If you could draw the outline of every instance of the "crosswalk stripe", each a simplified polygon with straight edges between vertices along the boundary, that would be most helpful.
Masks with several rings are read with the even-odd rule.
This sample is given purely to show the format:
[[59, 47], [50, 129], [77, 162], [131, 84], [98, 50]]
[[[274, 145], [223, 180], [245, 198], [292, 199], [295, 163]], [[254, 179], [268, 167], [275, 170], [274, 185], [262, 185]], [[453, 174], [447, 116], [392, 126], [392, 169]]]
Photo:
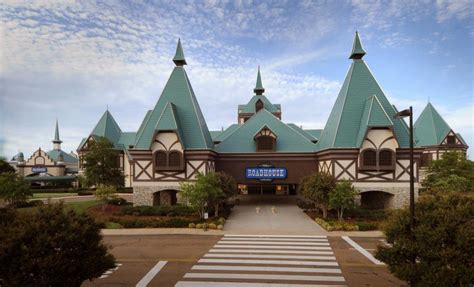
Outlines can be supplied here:
[[317, 266], [338, 266], [338, 262], [318, 261], [305, 261], [283, 260], [262, 260], [240, 259], [201, 259], [197, 261], [200, 263], [224, 263], [247, 264], [259, 264], [282, 265], [296, 265]]
[[211, 249], [207, 252], [216, 253], [263, 253], [284, 254], [302, 254], [323, 255], [333, 255], [333, 251], [316, 251], [302, 250], [304, 251], [298, 250], [272, 250], [250, 249], [230, 249], [224, 248], [222, 249]]
[[221, 240], [216, 244], [240, 244], [244, 243], [249, 244], [266, 245], [271, 244], [285, 245], [302, 246], [329, 246], [329, 242], [282, 242], [262, 241], [248, 241], [244, 242], [236, 241], [225, 241]]
[[136, 287], [146, 287], [155, 276], [159, 273], [162, 268], [166, 265], [167, 261], [159, 261], [137, 284]]
[[245, 241], [251, 240], [254, 241], [281, 241], [302, 242], [327, 242], [329, 241], [325, 238], [320, 238], [312, 239], [314, 238], [308, 239], [304, 239], [296, 238], [298, 239], [292, 238], [281, 238], [261, 237], [256, 238], [236, 237], [225, 237], [220, 240], [223, 240], [228, 241], [226, 240]]
[[174, 287], [345, 287], [348, 285], [338, 285], [306, 284], [295, 284], [265, 283], [261, 283], [253, 282], [249, 283], [245, 282], [223, 282], [201, 281], [179, 281]]
[[234, 245], [227, 244], [223, 245], [215, 245], [214, 248], [249, 248], [270, 249], [295, 249], [316, 250], [331, 250], [331, 248], [330, 247], [322, 246], [292, 246], [272, 245], [271, 246], [265, 245]]
[[267, 255], [245, 254], [207, 254], [203, 256], [205, 257], [222, 258], [260, 258], [273, 259], [277, 258], [286, 259], [298, 259], [319, 260], [333, 260], [337, 259], [333, 256], [313, 256], [291, 255]]
[[327, 238], [327, 236], [311, 236], [293, 235], [252, 235], [234, 234], [225, 234], [224, 237], [270, 237], [279, 238], [283, 237], [292, 238]]
[[340, 274], [343, 272], [338, 268], [322, 268], [302, 267], [304, 268], [298, 267], [280, 267], [258, 266], [233, 266], [211, 265], [196, 265], [192, 267], [192, 270], [205, 270], [228, 271], [256, 271], [279, 272], [287, 272], [310, 273], [325, 273]]
[[186, 273], [184, 278], [195, 278], [226, 279], [243, 279], [266, 280], [273, 280], [312, 281], [335, 282], [344, 282], [344, 278], [341, 276], [332, 276], [310, 275], [292, 275], [270, 274], [250, 274], [228, 273]]

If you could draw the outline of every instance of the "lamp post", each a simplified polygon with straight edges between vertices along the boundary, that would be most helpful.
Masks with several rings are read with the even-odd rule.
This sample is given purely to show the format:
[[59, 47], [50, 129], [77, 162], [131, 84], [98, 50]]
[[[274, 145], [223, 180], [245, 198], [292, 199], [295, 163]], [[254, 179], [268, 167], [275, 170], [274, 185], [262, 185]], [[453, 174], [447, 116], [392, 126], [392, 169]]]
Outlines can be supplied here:
[[414, 163], [414, 146], [413, 123], [413, 111], [411, 105], [409, 108], [396, 113], [395, 118], [402, 118], [409, 117], [409, 122], [410, 144], [410, 208], [410, 224], [411, 234], [414, 238], [415, 218], [415, 201], [414, 196], [414, 167], [413, 169]]

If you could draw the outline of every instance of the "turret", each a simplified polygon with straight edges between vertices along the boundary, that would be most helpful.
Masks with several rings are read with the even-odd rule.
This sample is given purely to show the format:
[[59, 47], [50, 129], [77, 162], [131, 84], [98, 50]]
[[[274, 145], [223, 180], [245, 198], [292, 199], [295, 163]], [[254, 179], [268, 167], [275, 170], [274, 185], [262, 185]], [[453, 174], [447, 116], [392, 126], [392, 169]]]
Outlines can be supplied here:
[[53, 144], [53, 149], [58, 150], [62, 149], [61, 148], [61, 145], [62, 141], [60, 139], [59, 135], [58, 120], [56, 120], [55, 132], [55, 136], [52, 142]]

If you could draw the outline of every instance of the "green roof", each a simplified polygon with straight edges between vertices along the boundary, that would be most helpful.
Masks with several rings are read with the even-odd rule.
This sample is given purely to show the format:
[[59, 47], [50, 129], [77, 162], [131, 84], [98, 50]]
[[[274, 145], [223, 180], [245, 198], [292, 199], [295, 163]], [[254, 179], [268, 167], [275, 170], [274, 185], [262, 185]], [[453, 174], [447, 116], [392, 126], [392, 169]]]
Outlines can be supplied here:
[[365, 62], [360, 59], [355, 59], [351, 64], [348, 72], [318, 143], [318, 149], [339, 148], [360, 148], [359, 132], [366, 127], [363, 121], [364, 114], [367, 103], [367, 99], [376, 94], [378, 108], [373, 108], [374, 116], [369, 118], [369, 124], [388, 122], [388, 120], [378, 116], [383, 109], [388, 117], [393, 123], [393, 130], [400, 147], [409, 147], [409, 133], [406, 125], [402, 119], [395, 119], [395, 110], [387, 98]]
[[319, 140], [321, 134], [323, 130], [321, 129], [307, 129], [303, 130], [305, 131], [311, 135], [318, 140]]
[[59, 131], [58, 124], [58, 120], [56, 120], [55, 131], [55, 136], [53, 140], [53, 143], [62, 143], [61, 139], [60, 141]]
[[110, 140], [112, 143], [116, 144], [120, 138], [122, 131], [110, 112], [107, 109], [96, 125], [91, 133], [91, 135], [92, 135], [100, 137], [104, 137]]
[[315, 145], [312, 142], [295, 130], [280, 120], [268, 111], [263, 108], [244, 123], [235, 128], [235, 130], [216, 146], [217, 151], [224, 153], [242, 153], [240, 152], [251, 153], [256, 152], [256, 145], [254, 137], [262, 128], [266, 127], [276, 134], [277, 138], [276, 143], [276, 152], [314, 152]]
[[54, 149], [47, 152], [48, 155], [52, 160], [57, 162], [59, 156], [61, 152], [63, 156], [63, 158], [65, 163], [71, 163], [73, 164], [78, 163], [78, 159], [71, 155], [70, 154], [58, 149]]
[[262, 79], [261, 81], [260, 67], [258, 67], [258, 71], [257, 76], [256, 85], [254, 89], [254, 91], [257, 95], [261, 95], [266, 90], [263, 88]]
[[278, 112], [282, 111], [280, 105], [276, 104], [275, 105], [270, 102], [266, 96], [262, 95], [254, 95], [247, 104], [243, 105], [239, 105], [238, 108], [239, 113], [255, 113], [256, 109], [255, 105], [258, 100], [262, 101], [264, 105], [264, 109], [265, 109], [272, 113]]
[[136, 133], [134, 132], [122, 132], [118, 142], [118, 146], [122, 149], [128, 149], [129, 147], [129, 145], [133, 145], [135, 141], [136, 137]]
[[366, 53], [366, 52], [363, 48], [360, 40], [358, 32], [356, 31], [353, 43], [353, 45], [351, 53], [349, 57], [351, 59], [357, 59], [355, 58], [361, 59]]
[[304, 130], [300, 127], [295, 124], [291, 123], [286, 124], [295, 130], [309, 140], [313, 142], [318, 140], [319, 139], [313, 136], [313, 135], [309, 133], [305, 130]]
[[209, 131], [212, 139], [213, 139], [214, 142], [218, 136], [224, 131], [220, 130], [218, 131]]
[[187, 64], [185, 59], [184, 54], [180, 40], [179, 38], [178, 41], [178, 42], [174, 58], [173, 57], [173, 62], [177, 65], [185, 65]]
[[385, 111], [377, 97], [375, 95], [367, 98], [362, 116], [357, 139], [357, 146], [361, 146], [363, 142], [368, 128], [371, 127], [392, 127], [393, 123], [386, 111]]
[[456, 133], [457, 138], [460, 140], [463, 145], [468, 146], [466, 141], [464, 139], [460, 133]]
[[222, 141], [235, 131], [241, 124], [233, 124], [230, 126], [222, 132], [221, 133], [216, 139], [216, 141]]
[[[145, 118], [141, 132], [137, 136], [135, 147], [137, 149], [149, 149], [157, 128], [160, 129], [162, 124], [160, 121], [160, 117], [168, 105], [168, 103], [172, 103], [174, 107], [173, 111], [174, 123], [181, 133], [183, 144], [187, 149], [213, 149], [214, 147], [212, 139], [185, 70], [182, 66], [176, 66], [173, 70], [164, 88], [162, 93], [150, 115]], [[171, 112], [166, 112], [166, 119], [171, 119]], [[168, 126], [171, 124], [162, 122], [164, 126]]]
[[451, 130], [450, 126], [446, 122], [436, 110], [431, 103], [428, 103], [416, 121], [414, 125], [414, 133], [415, 137], [416, 145], [421, 146], [430, 146], [437, 145], [441, 144]]

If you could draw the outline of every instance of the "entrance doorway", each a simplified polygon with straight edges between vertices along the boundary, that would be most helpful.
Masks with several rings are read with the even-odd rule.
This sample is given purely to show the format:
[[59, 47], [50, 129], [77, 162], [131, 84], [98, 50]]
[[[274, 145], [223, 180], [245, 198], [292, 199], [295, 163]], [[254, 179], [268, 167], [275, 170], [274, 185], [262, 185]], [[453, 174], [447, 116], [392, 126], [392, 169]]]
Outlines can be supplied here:
[[247, 195], [296, 195], [296, 185], [292, 184], [262, 184], [252, 185], [238, 184], [238, 189], [239, 187], [240, 194]]

